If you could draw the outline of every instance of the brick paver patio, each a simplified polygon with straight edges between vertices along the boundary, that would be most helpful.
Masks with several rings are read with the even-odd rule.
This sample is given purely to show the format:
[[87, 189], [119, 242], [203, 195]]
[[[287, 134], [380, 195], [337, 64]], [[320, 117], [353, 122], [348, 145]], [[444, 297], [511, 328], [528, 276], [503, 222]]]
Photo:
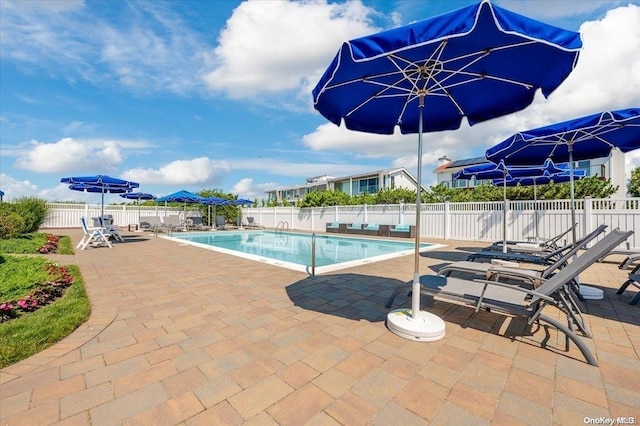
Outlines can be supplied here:
[[[125, 232], [126, 241], [109, 248], [90, 248], [56, 260], [79, 264], [92, 305], [91, 319], [68, 337], [39, 354], [0, 371], [0, 424], [7, 425], [72, 424], [234, 425], [239, 424], [273, 425], [442, 424], [584, 424], [584, 419], [631, 417], [640, 420], [640, 307], [627, 305], [634, 289], [621, 296], [614, 294], [628, 274], [617, 268], [616, 258], [593, 266], [581, 276], [581, 282], [605, 289], [605, 300], [587, 302], [587, 321], [595, 337], [587, 340], [601, 366], [589, 366], [575, 346], [565, 353], [562, 339], [551, 329], [534, 329], [532, 334], [518, 321], [494, 313], [482, 312], [474, 316], [469, 307], [438, 301], [425, 308], [446, 321], [446, 337], [436, 342], [412, 342], [396, 336], [385, 328], [385, 302], [395, 286], [412, 278], [413, 255], [374, 263], [316, 277], [146, 235]], [[456, 241], [433, 241], [447, 246], [422, 256], [422, 273], [432, 273], [446, 262], [464, 259], [469, 252], [487, 244]], [[77, 242], [81, 236], [78, 230], [58, 230]], [[394, 306], [410, 306], [409, 299], [402, 294]]]

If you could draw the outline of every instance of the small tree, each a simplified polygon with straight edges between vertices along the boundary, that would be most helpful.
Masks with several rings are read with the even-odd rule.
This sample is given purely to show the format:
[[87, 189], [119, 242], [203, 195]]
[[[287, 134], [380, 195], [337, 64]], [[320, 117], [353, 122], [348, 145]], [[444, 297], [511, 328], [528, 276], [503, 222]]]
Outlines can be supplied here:
[[640, 166], [639, 166], [632, 170], [630, 179], [627, 188], [628, 193], [633, 197], [640, 197]]

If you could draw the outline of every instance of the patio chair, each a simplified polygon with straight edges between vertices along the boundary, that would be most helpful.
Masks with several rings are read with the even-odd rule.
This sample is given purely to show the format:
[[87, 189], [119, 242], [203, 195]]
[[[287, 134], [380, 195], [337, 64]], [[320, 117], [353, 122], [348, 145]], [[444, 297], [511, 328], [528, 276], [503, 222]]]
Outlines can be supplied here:
[[164, 230], [170, 233], [183, 229], [183, 225], [179, 215], [170, 215], [162, 218], [162, 222], [159, 230]]
[[362, 234], [362, 231], [365, 225], [365, 224], [358, 222], [354, 223], [352, 223], [347, 225], [346, 229], [346, 233], [349, 234]]
[[211, 227], [204, 224], [202, 220], [202, 217], [198, 216], [189, 216], [191, 217], [187, 217], [186, 222], [187, 229], [192, 230], [207, 230], [211, 229]]
[[601, 225], [592, 232], [577, 242], [575, 246], [568, 250], [545, 268], [543, 270], [510, 266], [506, 266], [500, 263], [496, 264], [467, 261], [458, 261], [444, 266], [438, 271], [438, 275], [449, 276], [455, 272], [469, 273], [484, 276], [485, 279], [494, 280], [499, 280], [503, 278], [513, 279], [530, 283], [534, 288], [539, 286], [542, 279], [547, 278], [558, 269], [566, 266], [572, 257], [585, 247], [599, 235], [605, 231], [608, 225]]
[[228, 224], [226, 222], [226, 220], [224, 216], [216, 216], [215, 221], [216, 229], [221, 230], [227, 230], [233, 228]]
[[346, 223], [336, 222], [332, 222], [330, 223], [326, 223], [326, 228], [325, 232], [328, 233], [346, 233], [346, 229], [347, 225]]
[[629, 265], [639, 260], [640, 260], [640, 248], [632, 248], [626, 247], [628, 248], [617, 248], [613, 250], [598, 261], [600, 262], [604, 261], [608, 256], [613, 255], [621, 255], [626, 256], [624, 260], [619, 264], [619, 269], [627, 269]]
[[634, 268], [631, 273], [637, 273], [640, 268], [640, 253], [638, 254], [632, 254], [628, 255], [626, 259], [622, 261], [620, 265], [619, 264], [619, 268], [624, 270], [638, 262], [638, 263]]
[[92, 227], [87, 226], [86, 217], [81, 217], [81, 224], [83, 232], [83, 236], [82, 238], [76, 247], [76, 249], [85, 250], [90, 243], [93, 246], [107, 246], [113, 248], [109, 240], [109, 237], [104, 228]]
[[112, 225], [111, 220], [101, 216], [102, 217], [98, 217], [99, 227], [104, 229], [107, 234], [113, 237], [116, 241], [124, 242], [124, 238], [116, 228]]
[[391, 228], [390, 229], [389, 233], [391, 237], [396, 237], [415, 238], [415, 226], [407, 224], [398, 224]]
[[157, 231], [161, 227], [162, 223], [160, 216], [147, 216], [140, 218], [139, 228], [143, 231]]
[[[542, 284], [534, 290], [490, 280], [470, 280], [433, 275], [424, 275], [420, 277], [420, 292], [428, 296], [472, 305], [476, 313], [482, 310], [495, 311], [526, 319], [528, 325], [544, 322], [552, 326], [565, 335], [566, 350], [569, 346], [569, 340], [574, 342], [590, 365], [598, 366], [597, 361], [584, 342], [574, 331], [574, 325], [585, 331], [586, 327], [580, 323], [581, 319], [577, 317], [566, 289], [577, 277], [600, 258], [631, 235], [632, 231], [625, 232], [615, 229], [581, 254], [573, 261], [548, 279], [542, 279]], [[550, 316], [543, 315], [543, 309], [547, 306], [554, 306], [566, 316], [567, 326]], [[408, 283], [397, 288], [389, 298], [386, 306], [390, 309], [396, 296], [412, 284]]]
[[255, 221], [254, 217], [247, 217], [247, 227], [250, 228], [262, 228], [264, 227], [256, 222]]
[[[616, 294], [623, 294], [626, 289], [631, 285], [635, 287], [640, 290], [640, 274], [635, 274], [631, 273], [628, 280], [619, 288]], [[633, 296], [629, 303], [631, 305], [637, 305], [640, 300], [640, 291], [634, 296]]]
[[[535, 237], [530, 237], [525, 241], [518, 241], [510, 240], [506, 242], [507, 246], [507, 249], [514, 249], [520, 251], [517, 249], [525, 250], [531, 248], [536, 249], [545, 249], [551, 251], [559, 248], [558, 242], [572, 231], [573, 227], [570, 228], [550, 239], [540, 239], [536, 242]], [[495, 242], [491, 245], [491, 249], [501, 250], [505, 241], [500, 240]]]
[[[504, 261], [530, 263], [541, 265], [549, 265], [554, 263], [568, 251], [572, 251], [574, 244], [570, 243], [552, 251], [538, 250], [540, 251], [521, 252], [509, 251], [505, 253], [500, 250], [483, 249], [480, 251], [470, 254], [467, 258], [468, 261], [474, 262], [477, 260], [491, 261], [500, 260]], [[591, 238], [593, 232], [597, 232], [598, 228], [576, 242], [577, 246], [582, 240]]]

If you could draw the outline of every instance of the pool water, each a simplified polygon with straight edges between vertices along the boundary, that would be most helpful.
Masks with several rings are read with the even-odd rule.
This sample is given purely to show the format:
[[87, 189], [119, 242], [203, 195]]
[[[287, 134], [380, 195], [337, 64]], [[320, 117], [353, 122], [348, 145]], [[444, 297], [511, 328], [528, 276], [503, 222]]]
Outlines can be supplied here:
[[[170, 238], [186, 243], [291, 269], [308, 272], [308, 268], [311, 264], [312, 234], [278, 231], [261, 230], [257, 231], [223, 231], [188, 233], [174, 233]], [[406, 255], [414, 252], [414, 240], [398, 241], [383, 239], [347, 237], [321, 234], [316, 236], [315, 259], [316, 273], [322, 273], [357, 265]], [[420, 251], [433, 250], [441, 245], [422, 243]]]

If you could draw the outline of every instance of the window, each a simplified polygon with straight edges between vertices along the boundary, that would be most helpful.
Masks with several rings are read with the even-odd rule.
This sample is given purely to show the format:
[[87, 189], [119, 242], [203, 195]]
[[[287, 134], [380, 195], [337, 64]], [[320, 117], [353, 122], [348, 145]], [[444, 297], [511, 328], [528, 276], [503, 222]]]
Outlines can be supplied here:
[[575, 166], [576, 170], [585, 170], [586, 174], [586, 176], [591, 176], [591, 164], [590, 160], [585, 160], [583, 161], [578, 161], [576, 165]]

